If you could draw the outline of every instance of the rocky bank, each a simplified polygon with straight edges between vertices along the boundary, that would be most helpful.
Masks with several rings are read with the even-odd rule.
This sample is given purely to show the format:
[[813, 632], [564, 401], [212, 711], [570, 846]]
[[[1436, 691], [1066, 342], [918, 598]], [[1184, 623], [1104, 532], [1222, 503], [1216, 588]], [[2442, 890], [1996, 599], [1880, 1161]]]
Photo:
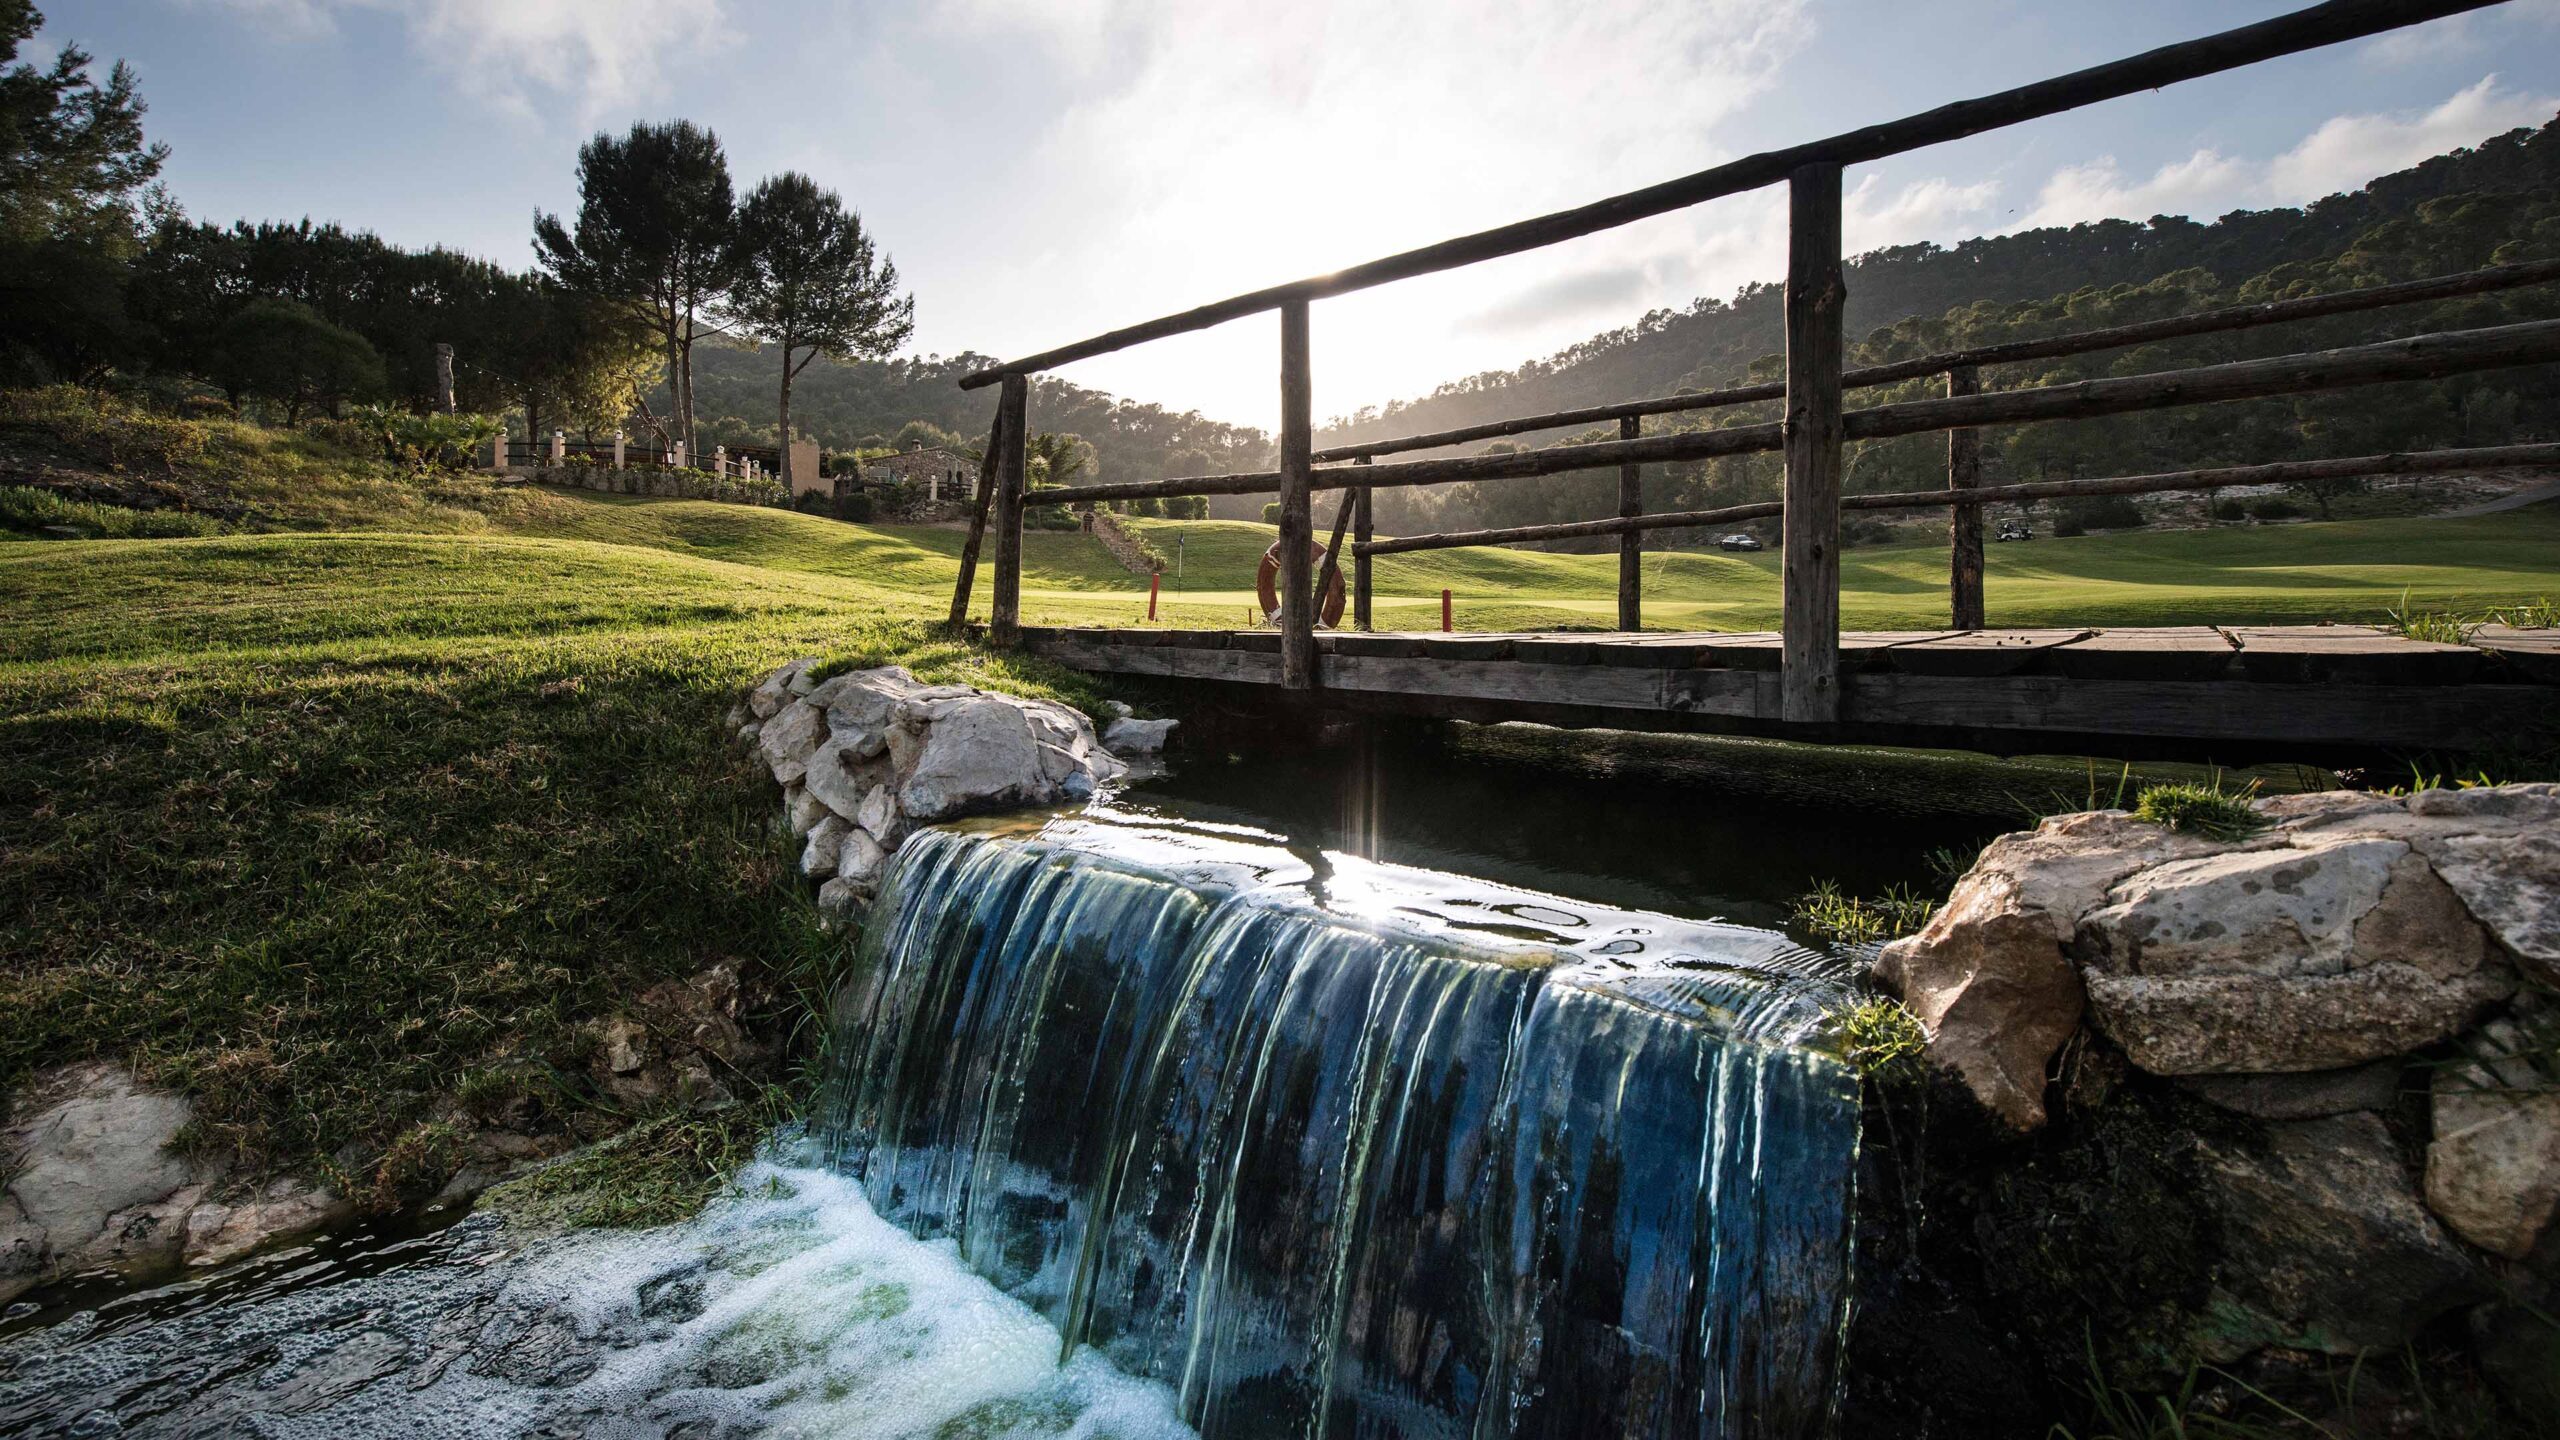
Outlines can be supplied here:
[[[2258, 831], [2225, 841], [2174, 832], [2117, 810], [2065, 815], [1990, 844], [1923, 932], [1883, 948], [1874, 973], [1921, 1022], [1949, 1104], [1885, 1101], [1882, 1130], [1903, 1129], [1871, 1173], [1873, 1234], [1861, 1234], [1861, 1301], [1893, 1318], [1864, 1328], [1873, 1371], [1941, 1371], [1968, 1348], [2066, 1392], [2096, 1368], [2127, 1386], [2171, 1384], [2188, 1363], [2310, 1372], [2324, 1356], [2431, 1354], [2446, 1385], [2477, 1378], [2520, 1414], [2560, 1412], [2560, 785], [2514, 785], [2387, 796], [2333, 791], [2257, 801]], [[1942, 1389], [1929, 1398], [1953, 1429], [2001, 1429], [1996, 1415], [1955, 1416]]]

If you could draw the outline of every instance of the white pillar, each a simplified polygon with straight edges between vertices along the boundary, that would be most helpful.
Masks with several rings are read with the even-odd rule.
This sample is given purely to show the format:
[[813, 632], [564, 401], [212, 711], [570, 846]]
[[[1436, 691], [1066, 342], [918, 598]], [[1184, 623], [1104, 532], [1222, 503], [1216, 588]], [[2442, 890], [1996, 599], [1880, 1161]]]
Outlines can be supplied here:
[[617, 471], [624, 470], [626, 463], [626, 451], [627, 437], [622, 431], [616, 430], [614, 438], [614, 467]]
[[507, 452], [508, 438], [502, 427], [490, 443], [490, 464], [493, 469], [504, 470], [507, 465]]
[[939, 485], [941, 476], [939, 471], [928, 472], [928, 502], [933, 503], [938, 503], [939, 497]]
[[549, 457], [554, 466], [564, 463], [566, 456], [565, 432], [556, 429], [551, 439]]
[[686, 468], [686, 442], [679, 438], [672, 441], [670, 447], [670, 465], [674, 468]]
[[726, 447], [722, 446], [715, 447], [714, 462], [712, 470], [715, 475], [726, 476], [728, 463]]

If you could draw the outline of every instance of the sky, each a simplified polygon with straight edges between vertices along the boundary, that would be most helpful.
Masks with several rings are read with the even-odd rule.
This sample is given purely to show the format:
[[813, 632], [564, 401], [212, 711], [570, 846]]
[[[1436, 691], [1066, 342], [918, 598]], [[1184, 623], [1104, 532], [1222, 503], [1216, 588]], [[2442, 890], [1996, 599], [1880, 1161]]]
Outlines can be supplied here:
[[[175, 199], [199, 219], [310, 217], [528, 267], [534, 211], [575, 212], [575, 150], [592, 133], [680, 115], [717, 131], [741, 192], [767, 173], [804, 170], [859, 211], [916, 296], [915, 353], [1021, 355], [1222, 298], [2285, 12], [2295, 0], [1218, 0], [43, 0], [42, 50], [69, 42], [135, 66]], [[2091, 220], [2298, 204], [2560, 112], [2560, 0], [2512, 0], [2497, 8], [2108, 103], [1852, 170], [1846, 177], [1849, 250]], [[1530, 254], [1315, 304], [1311, 368], [1319, 420], [1539, 356], [1644, 314], [1783, 275], [1783, 191], [1714, 202]], [[1242, 424], [1276, 423], [1277, 320], [1266, 315], [1063, 368], [1073, 382]]]

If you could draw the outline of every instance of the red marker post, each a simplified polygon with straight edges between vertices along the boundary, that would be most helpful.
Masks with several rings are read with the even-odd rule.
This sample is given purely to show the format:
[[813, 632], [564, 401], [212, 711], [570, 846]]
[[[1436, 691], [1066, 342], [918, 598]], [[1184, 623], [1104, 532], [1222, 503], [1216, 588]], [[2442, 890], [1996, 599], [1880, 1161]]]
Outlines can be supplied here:
[[1453, 629], [1452, 602], [1452, 592], [1444, 587], [1441, 598], [1442, 602], [1441, 612], [1441, 629], [1443, 633], [1450, 633]]
[[1156, 620], [1158, 595], [1161, 583], [1161, 572], [1151, 572], [1149, 601], [1147, 613], [1147, 619], [1151, 624]]

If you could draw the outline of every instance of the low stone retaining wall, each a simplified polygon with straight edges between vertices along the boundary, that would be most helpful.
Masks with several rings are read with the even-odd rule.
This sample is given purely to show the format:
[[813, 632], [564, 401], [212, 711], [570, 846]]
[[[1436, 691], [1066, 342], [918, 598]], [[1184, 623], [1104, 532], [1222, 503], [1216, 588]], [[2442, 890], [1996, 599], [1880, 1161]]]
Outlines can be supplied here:
[[2181, 1361], [2300, 1368], [2300, 1357], [2448, 1346], [2523, 1413], [2560, 1413], [2560, 786], [2519, 785], [2390, 796], [2332, 791], [2258, 801], [2261, 832], [2226, 841], [2173, 832], [2117, 810], [2065, 815], [1990, 845], [1922, 933], [1883, 948], [1874, 973], [1924, 1025], [1930, 1059], [1995, 1122], [1982, 1139], [1904, 1147], [1940, 1173], [1880, 1175], [1877, 1187], [1944, 1229], [1903, 1235], [1887, 1223], [1861, 1256], [1929, 1272], [1939, 1293], [1893, 1323], [1948, 1333], [2019, 1324], [2047, 1334], [1983, 1342], [2039, 1355], [2049, 1379], [2066, 1384], [2093, 1360], [2112, 1378], [2173, 1386]]
[[804, 875], [819, 882], [820, 905], [840, 915], [870, 900], [898, 846], [917, 826], [971, 815], [1079, 801], [1130, 772], [1124, 758], [1158, 753], [1174, 722], [1117, 718], [1098, 737], [1086, 716], [1068, 706], [960, 685], [925, 685], [902, 667], [890, 666], [816, 679], [814, 658], [785, 664], [754, 688], [732, 718], [740, 742], [753, 745], [783, 788], [785, 821], [804, 845], [800, 863]]
[[1116, 516], [1098, 509], [1091, 514], [1092, 533], [1125, 569], [1135, 575], [1150, 576], [1161, 571], [1161, 564], [1148, 554], [1138, 539], [1122, 526]]

